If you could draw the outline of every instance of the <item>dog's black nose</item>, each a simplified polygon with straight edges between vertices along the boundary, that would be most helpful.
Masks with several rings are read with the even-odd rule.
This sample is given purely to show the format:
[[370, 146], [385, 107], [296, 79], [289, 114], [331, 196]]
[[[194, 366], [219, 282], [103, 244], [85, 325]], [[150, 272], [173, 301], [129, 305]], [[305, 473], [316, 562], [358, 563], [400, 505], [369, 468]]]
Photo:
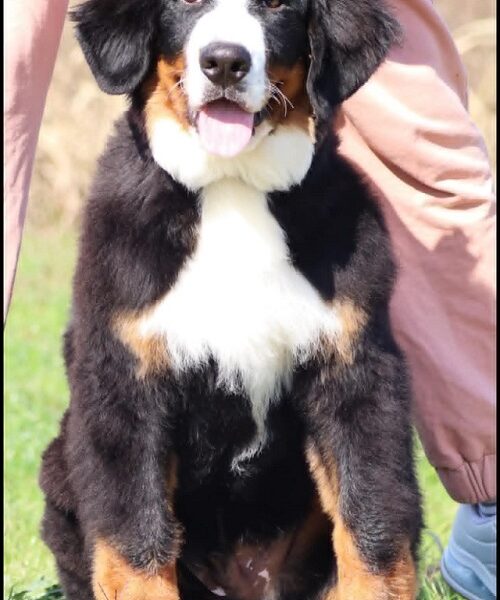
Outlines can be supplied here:
[[215, 84], [225, 87], [236, 84], [244, 78], [250, 70], [251, 66], [251, 57], [248, 51], [240, 45], [224, 43], [212, 43], [205, 47], [200, 54], [200, 65], [203, 72], [209, 80]]

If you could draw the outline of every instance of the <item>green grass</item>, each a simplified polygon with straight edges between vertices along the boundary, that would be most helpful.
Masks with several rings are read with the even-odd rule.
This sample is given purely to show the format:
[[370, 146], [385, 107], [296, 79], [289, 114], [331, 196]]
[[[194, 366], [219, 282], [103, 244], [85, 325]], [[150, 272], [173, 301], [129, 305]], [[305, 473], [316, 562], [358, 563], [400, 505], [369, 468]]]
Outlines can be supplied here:
[[5, 471], [4, 538], [5, 542], [4, 569], [4, 589], [8, 593], [13, 584], [22, 587], [44, 576], [50, 582], [56, 581], [52, 559], [40, 539], [38, 530], [42, 511], [42, 497], [37, 484], [37, 478], [41, 454], [48, 442], [56, 433], [59, 419], [68, 400], [61, 353], [61, 338], [68, 312], [71, 275], [74, 263], [75, 243], [72, 236], [32, 235], [28, 233], [24, 239], [15, 291], [4, 335], [4, 370], [5, 376], [4, 433]]
[[[75, 258], [74, 235], [44, 234], [28, 231], [25, 236], [14, 295], [5, 332], [4, 368], [5, 372], [5, 413], [4, 424], [5, 476], [4, 535], [5, 545], [4, 568], [4, 597], [10, 600], [58, 600], [62, 597], [54, 586], [56, 578], [52, 557], [39, 538], [39, 524], [43, 508], [42, 496], [37, 484], [37, 477], [42, 451], [57, 431], [58, 422], [68, 401], [68, 396], [61, 355], [61, 340], [68, 314], [71, 277]], [[440, 549], [436, 536], [444, 546], [447, 541], [456, 506], [443, 489], [435, 472], [425, 459], [422, 450], [417, 447], [419, 477], [424, 495], [424, 506], [428, 530], [424, 534], [422, 548], [422, 589], [419, 600], [459, 600], [460, 596], [452, 593], [439, 574]]]

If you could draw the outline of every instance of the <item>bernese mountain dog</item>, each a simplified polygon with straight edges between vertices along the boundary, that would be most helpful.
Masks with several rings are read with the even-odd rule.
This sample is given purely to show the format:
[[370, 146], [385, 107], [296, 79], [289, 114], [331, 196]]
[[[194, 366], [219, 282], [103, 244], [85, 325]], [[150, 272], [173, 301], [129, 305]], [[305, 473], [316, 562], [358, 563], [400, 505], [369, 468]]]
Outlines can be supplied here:
[[393, 260], [381, 212], [363, 178], [338, 152], [332, 121], [336, 108], [368, 79], [400, 36], [400, 28], [381, 0], [87, 0], [73, 10], [77, 37], [98, 84], [106, 93], [127, 95], [130, 103], [103, 153], [84, 214], [70, 320], [64, 350], [71, 397], [59, 434], [44, 453], [40, 481], [47, 500], [41, 534], [54, 554], [66, 600], [412, 600], [417, 593], [417, 551], [422, 522], [419, 493], [413, 464], [409, 380], [404, 360], [391, 332], [388, 309], [394, 277]]

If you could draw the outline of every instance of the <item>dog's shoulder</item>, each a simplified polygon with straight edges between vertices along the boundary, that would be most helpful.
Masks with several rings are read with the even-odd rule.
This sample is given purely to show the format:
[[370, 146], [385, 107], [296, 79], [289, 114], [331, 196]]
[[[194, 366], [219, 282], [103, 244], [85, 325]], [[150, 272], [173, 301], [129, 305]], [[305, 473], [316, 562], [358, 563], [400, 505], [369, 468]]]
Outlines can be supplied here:
[[270, 196], [270, 208], [286, 234], [292, 259], [326, 301], [336, 297], [345, 297], [361, 306], [380, 301], [388, 303], [396, 273], [396, 264], [392, 251], [389, 234], [377, 192], [357, 167], [339, 153], [336, 135], [331, 131], [318, 149], [310, 169], [302, 183], [285, 193], [275, 193]]
[[193, 227], [199, 218], [196, 195], [177, 182], [152, 159], [139, 115], [130, 110], [118, 120], [99, 161], [88, 199], [83, 211], [78, 262], [74, 282], [74, 300], [76, 311], [84, 310], [88, 318], [101, 314], [108, 316], [119, 307], [135, 310], [150, 303], [169, 286], [194, 244]]

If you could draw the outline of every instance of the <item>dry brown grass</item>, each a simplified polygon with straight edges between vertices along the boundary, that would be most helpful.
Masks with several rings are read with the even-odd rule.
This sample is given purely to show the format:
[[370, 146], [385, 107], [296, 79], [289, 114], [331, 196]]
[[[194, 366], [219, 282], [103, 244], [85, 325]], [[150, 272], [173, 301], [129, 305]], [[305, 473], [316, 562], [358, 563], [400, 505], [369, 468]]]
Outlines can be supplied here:
[[66, 22], [51, 84], [47, 98], [46, 108], [40, 132], [30, 196], [29, 217], [31, 224], [44, 229], [54, 224], [66, 226], [73, 223], [86, 196], [97, 158], [102, 150], [114, 120], [125, 108], [124, 98], [107, 96], [99, 90], [73, 36], [71, 23]]
[[[72, 35], [71, 26], [67, 22], [64, 32], [52, 83], [48, 96], [44, 119], [41, 128], [32, 184], [29, 214], [30, 223], [38, 228], [73, 225], [86, 194], [94, 169], [96, 159], [103, 147], [113, 121], [122, 111], [125, 105], [123, 98], [107, 96], [99, 91]], [[470, 86], [470, 110], [475, 121], [485, 137], [492, 162], [496, 169], [496, 103], [495, 0], [436, 0], [436, 5], [443, 15], [453, 33], [468, 71]]]
[[455, 0], [436, 0], [436, 5], [452, 31], [457, 47], [464, 61], [469, 76], [469, 108], [475, 122], [484, 135], [490, 158], [496, 173], [496, 13], [495, 0], [470, 0], [459, 2]]

